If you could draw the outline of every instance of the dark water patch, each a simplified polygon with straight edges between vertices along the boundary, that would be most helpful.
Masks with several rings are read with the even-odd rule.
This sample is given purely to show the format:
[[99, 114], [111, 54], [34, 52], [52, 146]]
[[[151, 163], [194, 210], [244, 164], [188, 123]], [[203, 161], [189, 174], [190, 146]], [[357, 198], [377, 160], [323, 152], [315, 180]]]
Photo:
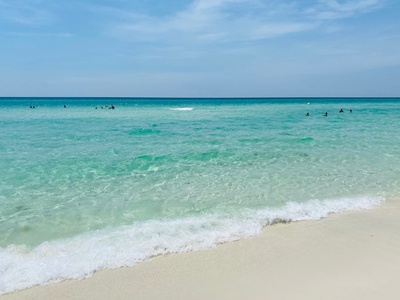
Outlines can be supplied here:
[[259, 143], [264, 141], [260, 138], [246, 138], [244, 139], [240, 139], [239, 142], [244, 143]]
[[295, 154], [299, 157], [306, 158], [311, 156], [307, 153], [303, 152], [298, 152]]
[[147, 170], [151, 167], [155, 167], [157, 166], [161, 168], [166, 167], [171, 167], [171, 165], [180, 164], [185, 164], [190, 163], [195, 161], [199, 162], [208, 162], [216, 160], [225, 159], [231, 157], [235, 155], [234, 151], [224, 150], [226, 151], [221, 151], [217, 149], [212, 149], [207, 151], [192, 151], [181, 154], [173, 154], [157, 156], [153, 155], [144, 155], [131, 159], [129, 163], [124, 166], [129, 168], [127, 169]]
[[21, 205], [17, 205], [19, 206], [15, 207], [15, 212], [19, 212], [28, 210], [29, 208], [25, 206]]
[[314, 141], [314, 138], [310, 137], [306, 137], [304, 138], [300, 138], [298, 141], [302, 143], [305, 143]]
[[151, 128], [136, 128], [134, 129], [126, 132], [130, 135], [146, 135], [159, 134], [161, 131], [157, 129]]
[[[281, 152], [271, 152], [265, 151], [267, 152], [263, 152], [257, 151], [259, 152], [254, 152], [246, 154], [242, 156], [241, 160], [249, 162], [256, 163], [261, 161], [264, 163], [273, 163], [278, 161], [281, 159], [285, 158], [285, 155]], [[256, 158], [257, 162], [254, 161]]]
[[286, 136], [293, 136], [294, 134], [290, 132], [286, 131], [282, 132], [280, 132], [279, 135]]
[[29, 226], [25, 225], [23, 226], [19, 229], [23, 232], [28, 232], [32, 231], [33, 228]]

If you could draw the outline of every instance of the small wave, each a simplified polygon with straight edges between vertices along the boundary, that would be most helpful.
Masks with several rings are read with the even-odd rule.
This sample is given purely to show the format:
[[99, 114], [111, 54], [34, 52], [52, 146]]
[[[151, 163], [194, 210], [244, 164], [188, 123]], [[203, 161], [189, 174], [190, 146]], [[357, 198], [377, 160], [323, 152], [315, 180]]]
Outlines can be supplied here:
[[190, 111], [194, 109], [191, 107], [183, 107], [181, 108], [170, 108], [170, 110], [179, 111]]
[[0, 295], [29, 287], [70, 279], [79, 279], [88, 277], [98, 270], [115, 268], [125, 266], [131, 266], [154, 256], [170, 253], [179, 253], [210, 248], [222, 243], [233, 241], [248, 236], [252, 236], [260, 234], [262, 227], [279, 222], [288, 222], [306, 220], [318, 220], [331, 213], [363, 209], [369, 209], [380, 203], [384, 199], [365, 197], [364, 198], [329, 200], [322, 201], [315, 200], [304, 203], [289, 203], [283, 207], [258, 210], [249, 209], [233, 215], [218, 213], [165, 221], [149, 221], [118, 228], [101, 230], [65, 240], [46, 242], [32, 249], [22, 246], [11, 245], [0, 250]]

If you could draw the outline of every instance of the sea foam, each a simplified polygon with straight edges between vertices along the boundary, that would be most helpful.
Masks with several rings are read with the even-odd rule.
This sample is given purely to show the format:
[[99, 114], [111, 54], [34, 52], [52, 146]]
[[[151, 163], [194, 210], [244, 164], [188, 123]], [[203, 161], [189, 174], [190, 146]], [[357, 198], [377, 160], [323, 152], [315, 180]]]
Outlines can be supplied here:
[[183, 107], [181, 108], [171, 108], [171, 110], [180, 111], [190, 111], [194, 109], [191, 107]]
[[259, 210], [246, 209], [234, 215], [214, 214], [208, 214], [180, 219], [160, 221], [148, 221], [123, 227], [100, 230], [64, 240], [45, 242], [34, 248], [30, 249], [23, 245], [11, 245], [0, 250], [0, 295], [33, 286], [57, 282], [67, 279], [79, 279], [91, 276], [95, 271], [133, 265], [155, 256], [170, 253], [179, 253], [210, 248], [222, 243], [238, 240], [242, 237], [258, 235], [261, 231], [262, 227], [279, 222], [286, 222], [306, 220], [317, 220], [326, 216], [331, 213], [363, 209], [370, 209], [384, 200], [379, 198], [363, 197], [359, 198], [330, 200], [315, 200], [304, 203], [287, 203], [284, 207]]

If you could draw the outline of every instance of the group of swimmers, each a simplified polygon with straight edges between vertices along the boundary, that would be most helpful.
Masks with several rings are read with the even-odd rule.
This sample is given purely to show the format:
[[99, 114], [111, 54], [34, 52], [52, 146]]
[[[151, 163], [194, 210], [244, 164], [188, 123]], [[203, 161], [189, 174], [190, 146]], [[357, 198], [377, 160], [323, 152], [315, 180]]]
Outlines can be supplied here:
[[[115, 107], [112, 103], [110, 106], [107, 105], [103, 107], [104, 106], [99, 107], [102, 109], [106, 108], [111, 109], [115, 109]], [[345, 110], [341, 109], [340, 108], [339, 113], [344, 113], [344, 111]], [[327, 112], [323, 114], [321, 115], [323, 116], [328, 116], [328, 112]], [[306, 116], [310, 116], [310, 113], [308, 112], [307, 111]], [[35, 106], [30, 106], [31, 110], [33, 108], [34, 110]], [[352, 113], [352, 109], [350, 109], [349, 112]], [[67, 108], [66, 104], [65, 106], [64, 104], [64, 108]], [[95, 108], [96, 109], [98, 109], [97, 105]]]
[[[107, 108], [110, 109], [115, 109], [115, 107], [112, 103], [109, 107], [109, 105], [103, 106], [105, 107], [101, 106], [101, 109]], [[32, 105], [28, 108], [33, 109], [36, 107]], [[62, 106], [65, 108], [67, 108], [67, 106], [65, 105]], [[96, 105], [95, 109], [99, 109], [98, 108]]]
[[[345, 110], [341, 109], [340, 108], [339, 113], [344, 113], [344, 111]], [[327, 112], [323, 114], [321, 115], [323, 116], [328, 116], [328, 112]], [[307, 111], [306, 116], [310, 116], [310, 113], [308, 112]], [[352, 113], [352, 109], [350, 109], [349, 112]]]
[[[102, 109], [104, 109], [104, 107], [110, 109], [115, 109], [115, 107], [112, 103], [111, 106], [107, 106], [109, 105], [102, 107], [104, 106], [99, 107]], [[97, 105], [95, 108], [96, 109], [98, 109]]]

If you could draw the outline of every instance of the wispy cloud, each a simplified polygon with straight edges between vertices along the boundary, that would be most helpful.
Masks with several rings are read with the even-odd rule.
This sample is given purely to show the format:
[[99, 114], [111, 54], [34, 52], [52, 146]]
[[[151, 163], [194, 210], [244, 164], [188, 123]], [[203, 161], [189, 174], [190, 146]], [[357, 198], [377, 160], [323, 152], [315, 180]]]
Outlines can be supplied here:
[[305, 11], [311, 18], [321, 20], [331, 20], [348, 18], [361, 13], [365, 13], [378, 8], [383, 5], [382, 0], [350, 0], [339, 3], [337, 0], [320, 0], [318, 4], [312, 7], [307, 8]]
[[[296, 32], [308, 30], [314, 26], [308, 20], [300, 21], [285, 20], [285, 18], [281, 18], [281, 20], [269, 19], [270, 10], [257, 0], [198, 0], [193, 2], [184, 10], [162, 18], [145, 15], [135, 15], [129, 20], [122, 22], [114, 22], [108, 29], [109, 33], [126, 38], [142, 41], [158, 41], [162, 40], [173, 41], [191, 41], [192, 43], [215, 42], [222, 43], [260, 40]], [[263, 11], [257, 10], [262, 7]]]
[[49, 32], [6, 32], [8, 33], [4, 33], [4, 35], [11, 36], [30, 37], [54, 37], [69, 38], [74, 36], [73, 34], [65, 32], [53, 32], [55, 33]]
[[55, 15], [49, 11], [45, 2], [41, 0], [13, 0], [15, 1], [0, 0], [0, 18], [9, 22], [29, 26], [37, 26], [50, 23], [55, 19]]
[[[335, 94], [338, 90], [330, 83], [339, 79], [346, 87], [358, 82], [360, 87], [366, 85], [356, 77], [365, 72], [377, 80], [377, 88], [388, 85], [379, 77], [386, 68], [393, 81], [392, 94], [399, 90], [397, 83], [400, 61], [399, 22], [396, 18], [396, 12], [399, 8], [398, 0], [173, 0], [0, 0], [0, 36], [5, 41], [2, 46], [0, 60], [4, 69], [3, 90], [18, 93], [22, 85], [26, 91], [38, 93], [38, 86], [43, 86], [42, 94], [85, 95], [111, 95], [215, 96], [284, 95], [289, 92], [294, 96], [319, 92], [326, 95], [325, 90]], [[27, 41], [27, 47], [21, 47], [21, 43]]]
[[261, 25], [253, 31], [253, 35], [254, 39], [262, 39], [271, 38], [291, 33], [294, 33], [303, 31], [307, 31], [315, 28], [316, 25], [311, 23], [304, 23], [298, 22], [300, 23], [279, 23], [267, 24]]
[[184, 9], [165, 16], [140, 15], [132, 11], [130, 15], [125, 11], [121, 12], [112, 9], [108, 11], [119, 15], [123, 14], [124, 21], [114, 21], [108, 25], [107, 33], [135, 41], [166, 41], [178, 43], [182, 42], [203, 43], [251, 42], [274, 38], [290, 34], [314, 30], [319, 28], [326, 29], [333, 28], [329, 21], [348, 18], [360, 13], [364, 13], [377, 8], [383, 3], [379, 0], [352, 0], [339, 2], [335, 0], [322, 0], [311, 6], [306, 6], [300, 1], [231, 0], [194, 0]]

